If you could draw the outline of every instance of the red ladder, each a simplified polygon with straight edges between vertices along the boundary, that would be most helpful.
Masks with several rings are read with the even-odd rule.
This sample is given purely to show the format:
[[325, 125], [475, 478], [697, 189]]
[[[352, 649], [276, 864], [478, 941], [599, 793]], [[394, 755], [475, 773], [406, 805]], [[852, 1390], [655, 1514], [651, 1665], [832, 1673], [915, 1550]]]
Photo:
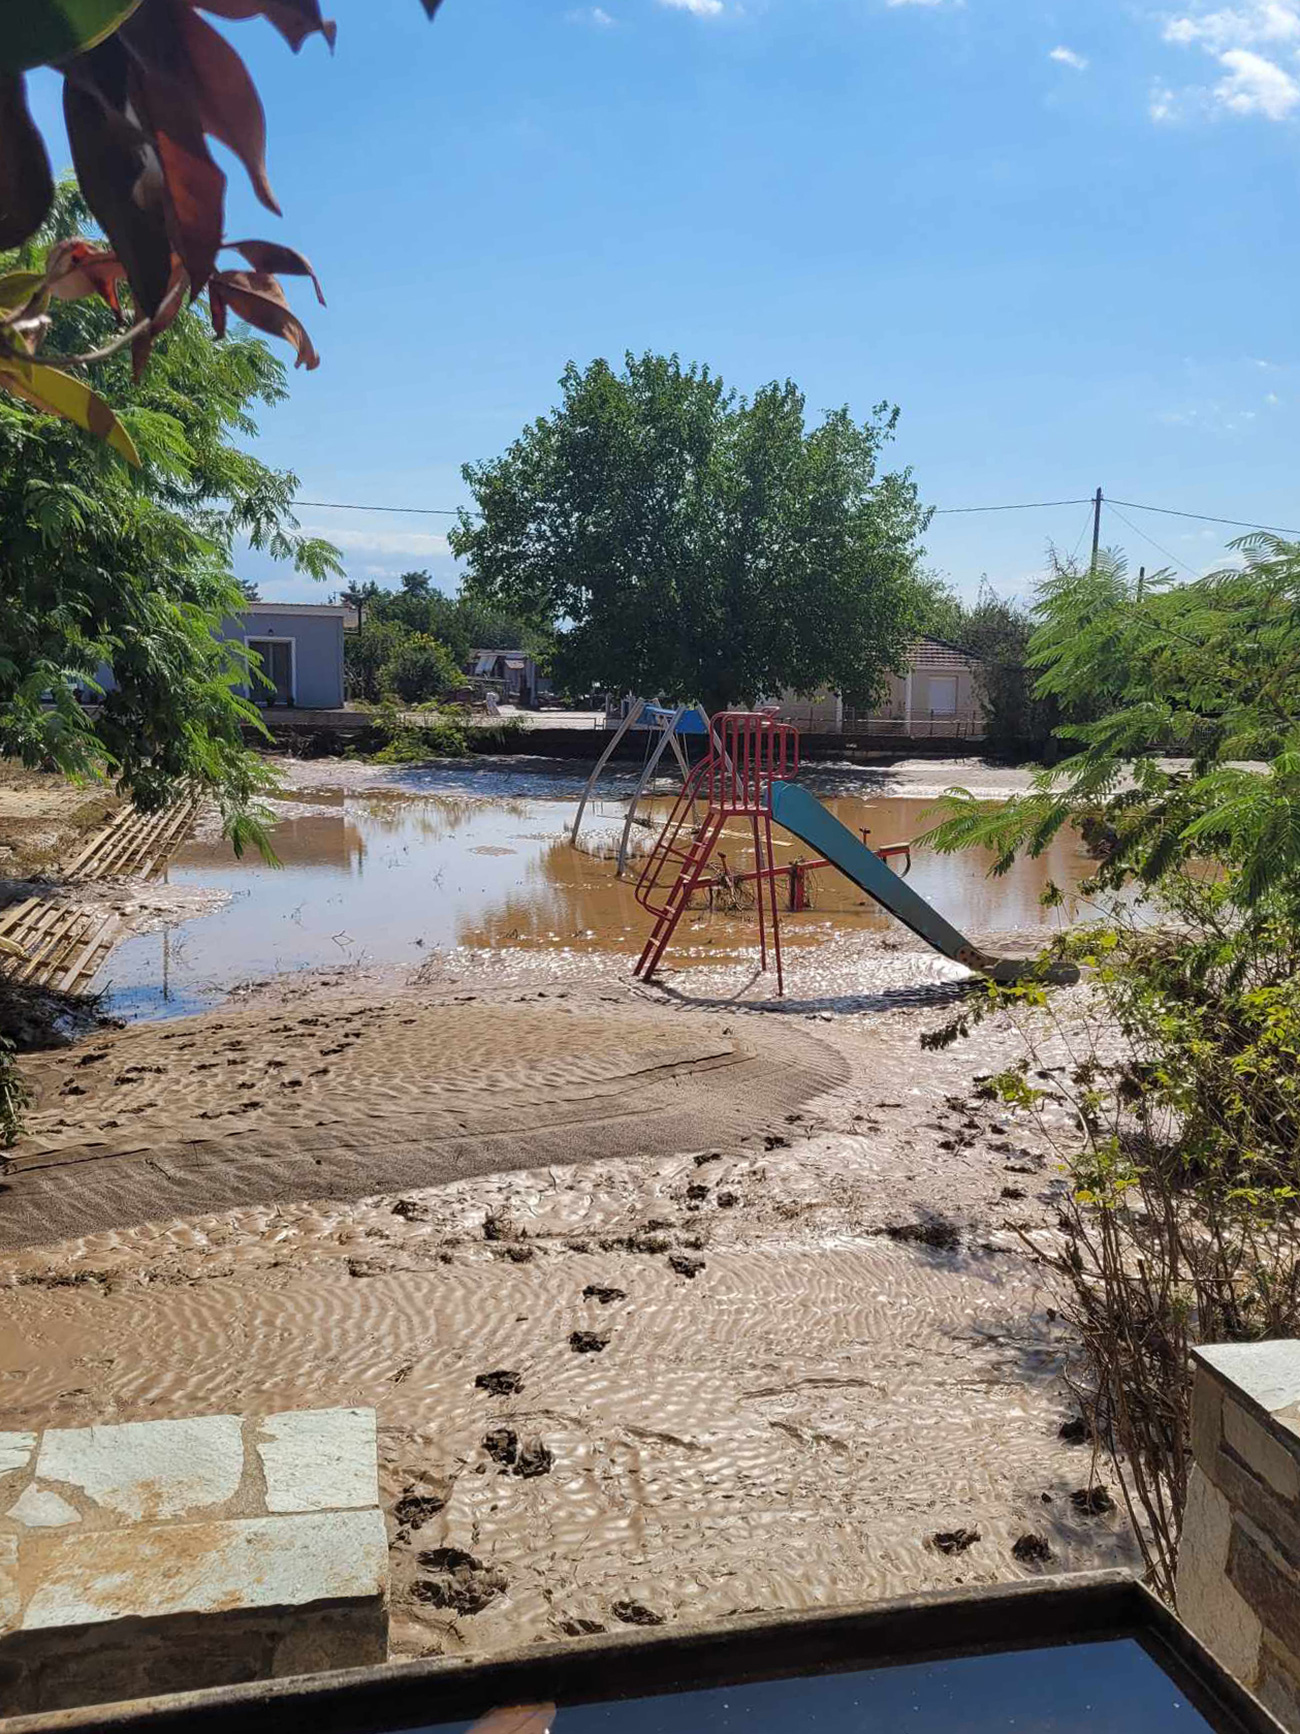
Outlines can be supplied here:
[[[752, 827], [761, 969], [767, 967], [766, 915], [770, 914], [779, 995], [784, 990], [770, 813], [771, 781], [794, 776], [798, 767], [798, 732], [792, 727], [776, 723], [769, 713], [726, 712], [713, 719], [710, 753], [693, 769], [644, 865], [636, 889], [636, 898], [656, 919], [633, 973], [646, 980], [653, 976], [731, 817], [748, 817]], [[699, 826], [688, 830], [698, 800], [708, 799], [707, 815]], [[677, 871], [663, 894], [670, 864]]]

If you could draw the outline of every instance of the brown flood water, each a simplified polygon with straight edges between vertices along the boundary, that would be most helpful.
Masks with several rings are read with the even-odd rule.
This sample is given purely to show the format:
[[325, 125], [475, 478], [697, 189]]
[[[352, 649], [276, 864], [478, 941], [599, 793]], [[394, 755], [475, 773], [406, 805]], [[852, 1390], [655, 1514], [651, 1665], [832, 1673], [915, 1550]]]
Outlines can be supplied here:
[[[110, 1009], [126, 1017], [180, 1015], [215, 1003], [234, 986], [293, 970], [351, 964], [415, 964], [437, 951], [547, 951], [562, 957], [602, 950], [635, 955], [644, 943], [650, 920], [634, 899], [635, 865], [622, 882], [594, 849], [621, 830], [621, 810], [611, 801], [588, 813], [582, 850], [571, 847], [564, 834], [576, 807], [571, 795], [489, 798], [465, 793], [459, 788], [421, 793], [310, 791], [310, 810], [282, 820], [273, 833], [280, 869], [251, 858], [235, 862], [224, 842], [193, 842], [172, 862], [171, 883], [226, 891], [230, 900], [219, 910], [128, 941], [116, 950], [97, 985], [110, 991]], [[1002, 879], [988, 878], [989, 858], [979, 852], [946, 858], [918, 850], [909, 877], [913, 887], [958, 927], [972, 934], [1015, 931], [1045, 924], [1039, 900], [1049, 880], [1068, 890], [1087, 872], [1088, 859], [1071, 836], [1062, 836], [1040, 861], [1021, 861]], [[812, 876], [812, 909], [783, 916], [783, 938], [794, 947], [824, 943], [839, 934], [894, 930], [893, 919], [833, 869]], [[699, 910], [681, 929], [671, 957], [676, 964], [724, 961], [743, 955], [757, 940], [753, 911]], [[825, 803], [850, 830], [866, 828], [873, 847], [905, 841], [933, 823], [933, 804], [926, 799], [834, 797]], [[726, 855], [734, 872], [753, 864], [745, 828], [737, 821]], [[777, 859], [791, 862], [810, 851], [778, 830]], [[643, 848], [656, 833], [640, 832]]]

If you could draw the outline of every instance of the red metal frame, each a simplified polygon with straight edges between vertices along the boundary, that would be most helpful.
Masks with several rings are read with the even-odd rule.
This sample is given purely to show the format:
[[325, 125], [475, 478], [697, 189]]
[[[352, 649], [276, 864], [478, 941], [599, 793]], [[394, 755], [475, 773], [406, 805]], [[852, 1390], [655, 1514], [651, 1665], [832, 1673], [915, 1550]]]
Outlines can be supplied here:
[[[770, 915], [778, 993], [784, 992], [771, 815], [771, 782], [795, 777], [799, 762], [799, 731], [761, 712], [727, 712], [713, 718], [710, 753], [695, 766], [643, 867], [636, 889], [636, 898], [655, 918], [655, 924], [634, 972], [644, 979], [653, 975], [721, 839], [728, 819], [746, 816], [751, 822], [755, 859], [755, 882], [762, 969], [768, 967], [767, 919]], [[697, 802], [707, 800], [708, 810], [700, 826], [689, 827]], [[670, 866], [677, 869], [670, 885], [666, 883]]]
[[[767, 922], [770, 917], [778, 993], [784, 993], [777, 888], [779, 879], [788, 877], [791, 911], [808, 908], [807, 874], [832, 864], [820, 858], [777, 865], [772, 841], [771, 784], [795, 777], [799, 766], [799, 733], [793, 726], [780, 724], [767, 712], [726, 712], [712, 719], [710, 752], [694, 766], [641, 871], [634, 895], [656, 920], [635, 968], [635, 974], [647, 979], [655, 973], [679, 923], [698, 889], [717, 889], [724, 875], [704, 876], [713, 854], [719, 854], [726, 877], [734, 883], [754, 883], [762, 968], [767, 968]], [[725, 857], [718, 848], [729, 818], [749, 817], [753, 832], [755, 865], [752, 871], [728, 874]], [[905, 856], [904, 877], [911, 868], [911, 845], [905, 844], [875, 850], [881, 860]], [[699, 803], [707, 803], [707, 814], [700, 824], [693, 823]]]

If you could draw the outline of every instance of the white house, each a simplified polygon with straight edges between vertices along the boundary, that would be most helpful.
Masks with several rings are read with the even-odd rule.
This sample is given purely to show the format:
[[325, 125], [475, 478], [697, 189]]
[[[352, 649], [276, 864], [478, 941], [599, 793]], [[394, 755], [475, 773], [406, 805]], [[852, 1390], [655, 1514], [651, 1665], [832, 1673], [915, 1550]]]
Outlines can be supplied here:
[[904, 675], [889, 675], [885, 694], [873, 707], [860, 709], [844, 703], [838, 694], [828, 693], [806, 697], [783, 695], [779, 716], [809, 733], [850, 733], [902, 738], [947, 738], [982, 739], [986, 731], [986, 715], [976, 677], [981, 659], [959, 647], [930, 636], [920, 636], [910, 646]]

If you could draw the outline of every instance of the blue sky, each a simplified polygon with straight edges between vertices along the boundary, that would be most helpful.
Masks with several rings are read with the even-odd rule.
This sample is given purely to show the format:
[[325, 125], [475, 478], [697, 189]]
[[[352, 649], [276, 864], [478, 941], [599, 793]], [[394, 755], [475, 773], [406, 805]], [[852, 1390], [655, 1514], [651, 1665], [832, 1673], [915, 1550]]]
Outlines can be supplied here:
[[[336, 55], [315, 38], [296, 58], [261, 20], [223, 26], [253, 69], [269, 112], [269, 170], [286, 219], [263, 212], [232, 165], [229, 232], [283, 238], [310, 254], [326, 284], [326, 310], [293, 283], [293, 297], [325, 359], [262, 424], [259, 455], [299, 473], [304, 499], [447, 507], [466, 501], [460, 463], [499, 452], [530, 417], [551, 407], [564, 363], [652, 347], [707, 362], [739, 389], [792, 376], [811, 407], [901, 405], [896, 461], [912, 465], [926, 501], [941, 508], [1084, 497], [1098, 484], [1118, 498], [1300, 527], [1296, 466], [1300, 281], [1300, 0], [1100, 0], [1056, 6], [1016, 0], [448, 0], [432, 26], [415, 0], [339, 0]], [[1084, 506], [936, 519], [927, 540], [931, 564], [968, 592], [984, 573], [1006, 594], [1030, 589], [1050, 538], [1069, 552], [1086, 526]], [[418, 564], [455, 586], [440, 519], [302, 508], [302, 523], [339, 543], [353, 576], [387, 578]], [[1230, 531], [1126, 513], [1191, 570], [1214, 564]], [[313, 599], [320, 589], [251, 555], [244, 566], [270, 597]], [[1112, 514], [1104, 536], [1150, 566], [1163, 557]], [[37, 85], [37, 112], [61, 152], [52, 79]]]

